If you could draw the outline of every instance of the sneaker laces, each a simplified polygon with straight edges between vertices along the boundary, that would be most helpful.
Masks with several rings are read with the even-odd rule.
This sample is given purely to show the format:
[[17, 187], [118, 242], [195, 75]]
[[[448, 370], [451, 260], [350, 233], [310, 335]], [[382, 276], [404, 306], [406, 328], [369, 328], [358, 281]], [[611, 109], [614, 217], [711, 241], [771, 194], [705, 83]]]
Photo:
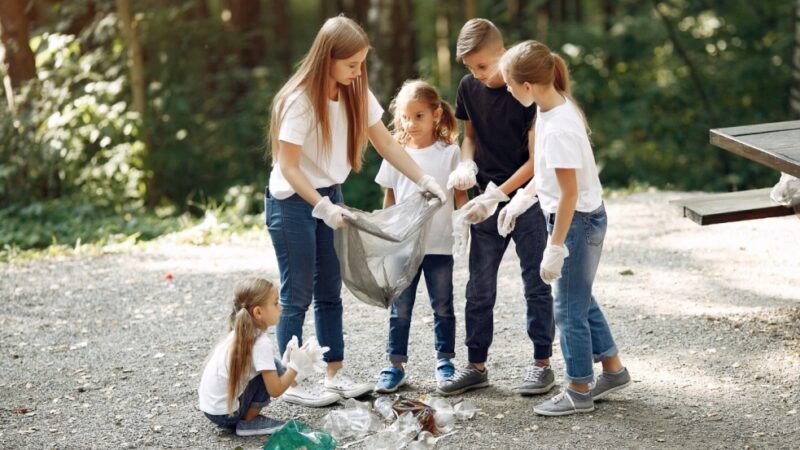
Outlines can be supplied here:
[[451, 380], [453, 382], [458, 382], [462, 380], [466, 377], [471, 373], [476, 371], [478, 370], [474, 367], [470, 366], [462, 369], [459, 369], [454, 375]]
[[545, 366], [538, 366], [534, 363], [528, 366], [526, 376], [525, 374], [524, 381], [527, 382], [538, 382], [543, 377], [545, 370]]
[[550, 399], [553, 404], [557, 404], [560, 403], [563, 399], [565, 397], [568, 399], [572, 407], [575, 408], [574, 400], [572, 398], [568, 393], [567, 390], [564, 390]]
[[358, 384], [347, 374], [341, 368], [331, 380], [332, 383], [346, 388], [352, 388]]

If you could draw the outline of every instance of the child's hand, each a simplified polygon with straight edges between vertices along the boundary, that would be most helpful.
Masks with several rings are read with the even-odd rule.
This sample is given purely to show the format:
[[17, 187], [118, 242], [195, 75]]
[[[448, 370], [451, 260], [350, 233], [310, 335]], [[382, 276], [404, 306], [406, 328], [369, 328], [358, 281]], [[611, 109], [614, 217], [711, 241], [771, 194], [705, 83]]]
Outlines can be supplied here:
[[476, 184], [476, 176], [478, 172], [477, 165], [471, 160], [466, 160], [459, 163], [455, 170], [449, 175], [447, 186], [448, 190], [453, 188], [464, 191], [470, 188]]
[[311, 337], [307, 343], [308, 347], [309, 357], [310, 355], [313, 364], [314, 370], [319, 373], [323, 373], [327, 367], [327, 363], [323, 359], [323, 354], [328, 352], [330, 349], [330, 347], [321, 347], [315, 337]]
[[288, 367], [291, 356], [292, 351], [298, 349], [298, 340], [297, 336], [292, 336], [292, 339], [288, 342], [285, 350], [282, 357], [281, 361], [283, 366]]
[[485, 192], [469, 201], [464, 207], [466, 220], [470, 223], [476, 224], [482, 222], [492, 215], [496, 211], [497, 207], [500, 202], [508, 201], [509, 197], [492, 182], [490, 182]]
[[540, 267], [540, 276], [546, 284], [550, 284], [561, 277], [564, 259], [569, 256], [569, 252], [566, 246], [548, 244], [543, 254], [543, 258]]
[[534, 190], [532, 195], [528, 190], [520, 188], [512, 199], [500, 212], [498, 216], [497, 225], [498, 233], [505, 238], [515, 227], [516, 219], [539, 201], [535, 194]]

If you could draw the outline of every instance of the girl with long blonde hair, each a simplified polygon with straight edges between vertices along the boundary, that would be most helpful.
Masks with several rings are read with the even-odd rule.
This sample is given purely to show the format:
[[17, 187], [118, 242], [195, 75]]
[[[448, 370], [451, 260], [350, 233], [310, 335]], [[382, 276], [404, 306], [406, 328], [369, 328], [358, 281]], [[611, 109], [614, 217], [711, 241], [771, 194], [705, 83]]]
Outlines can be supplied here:
[[341, 399], [360, 396], [372, 390], [372, 384], [356, 382], [343, 371], [344, 348], [342, 323], [341, 276], [333, 242], [333, 229], [346, 225], [346, 210], [337, 204], [343, 203], [341, 185], [352, 170], [361, 170], [363, 153], [368, 139], [385, 159], [416, 184], [420, 190], [434, 194], [444, 202], [446, 195], [434, 178], [424, 173], [395, 140], [381, 121], [383, 110], [368, 86], [366, 58], [369, 51], [369, 40], [360, 26], [348, 18], [339, 16], [327, 20], [319, 31], [309, 51], [294, 74], [277, 94], [273, 102], [270, 121], [270, 146], [273, 165], [265, 200], [266, 222], [272, 240], [281, 274], [280, 300], [283, 310], [277, 332], [278, 348], [283, 352], [290, 338], [296, 335], [302, 340], [302, 329], [306, 313], [313, 300], [317, 336], [321, 344], [331, 348], [324, 358], [329, 363], [323, 388], [312, 382], [300, 383], [283, 394], [286, 401], [313, 407], [328, 405]]
[[[632, 379], [619, 358], [619, 353], [607, 322], [591, 290], [600, 260], [607, 225], [607, 218], [602, 197], [602, 187], [589, 139], [589, 129], [584, 114], [572, 98], [568, 71], [564, 60], [539, 41], [525, 41], [509, 49], [500, 60], [500, 70], [511, 94], [523, 105], [537, 104], [537, 112], [533, 132], [534, 179], [499, 213], [498, 226], [513, 230], [515, 218], [536, 202], [534, 195], [538, 196], [550, 236], [540, 267], [541, 278], [547, 283], [554, 283], [554, 312], [556, 324], [560, 330], [561, 348], [566, 365], [566, 378], [569, 384], [561, 393], [534, 408], [534, 412], [541, 415], [555, 416], [594, 411], [594, 401], [629, 385]], [[602, 362], [603, 371], [595, 381], [593, 373], [593, 362]]]

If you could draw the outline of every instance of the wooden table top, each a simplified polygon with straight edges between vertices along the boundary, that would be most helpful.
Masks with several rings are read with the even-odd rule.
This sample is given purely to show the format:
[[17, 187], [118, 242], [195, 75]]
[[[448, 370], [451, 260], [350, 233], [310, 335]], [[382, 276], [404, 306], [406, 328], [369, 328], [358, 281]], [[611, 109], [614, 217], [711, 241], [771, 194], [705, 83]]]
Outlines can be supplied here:
[[786, 121], [773, 123], [714, 129], [710, 129], [710, 140], [711, 144], [779, 171], [800, 177], [800, 121]]

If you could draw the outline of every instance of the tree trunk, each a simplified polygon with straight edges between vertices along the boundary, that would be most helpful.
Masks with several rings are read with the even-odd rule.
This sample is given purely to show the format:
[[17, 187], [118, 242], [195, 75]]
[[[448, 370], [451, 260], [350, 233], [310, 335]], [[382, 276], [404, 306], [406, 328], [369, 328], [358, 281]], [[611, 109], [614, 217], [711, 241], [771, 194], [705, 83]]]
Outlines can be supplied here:
[[289, 25], [290, 21], [286, 3], [284, 0], [272, 0], [272, 13], [274, 33], [275, 38], [274, 42], [276, 49], [277, 59], [285, 77], [287, 77], [291, 74], [293, 62], [292, 59], [292, 49]]
[[794, 39], [795, 43], [793, 59], [793, 79], [790, 96], [790, 106], [791, 116], [795, 119], [800, 119], [800, 0], [796, 0], [795, 19], [795, 32]]
[[129, 0], [117, 0], [117, 6], [120, 22], [120, 26], [128, 43], [128, 64], [131, 75], [131, 85], [134, 107], [143, 121], [145, 119], [146, 105], [144, 71], [144, 67], [142, 51], [139, 39], [137, 33], [137, 28], [138, 24], [131, 13]]
[[28, 20], [25, 14], [25, 0], [0, 0], [0, 40], [4, 48], [4, 66], [8, 79], [8, 83], [15, 89], [22, 85], [25, 81], [35, 78], [36, 72], [34, 56], [29, 45]]
[[477, 6], [475, 0], [464, 0], [464, 7], [465, 19], [467, 20], [478, 17]]
[[536, 15], [536, 40], [543, 42], [547, 42], [547, 38], [550, 18], [549, 8], [546, 4], [538, 7]]
[[245, 43], [240, 53], [242, 62], [245, 67], [252, 68], [262, 63], [265, 48], [264, 39], [262, 32], [260, 0], [230, 0], [231, 22], [234, 27], [242, 36]]
[[319, 10], [320, 14], [320, 24], [324, 23], [327, 19], [335, 16], [339, 14], [336, 2], [329, 0], [320, 0], [320, 6]]
[[444, 92], [449, 92], [451, 87], [451, 58], [449, 46], [449, 40], [450, 34], [449, 21], [446, 6], [438, 3], [436, 21], [436, 44], [437, 70], [439, 86]]
[[416, 43], [416, 33], [411, 26], [413, 15], [413, 4], [405, 0], [371, 0], [368, 16], [368, 30], [373, 42], [376, 51], [369, 56], [371, 85], [382, 102], [386, 103], [400, 86], [404, 80], [418, 76], [415, 66], [417, 60]]

